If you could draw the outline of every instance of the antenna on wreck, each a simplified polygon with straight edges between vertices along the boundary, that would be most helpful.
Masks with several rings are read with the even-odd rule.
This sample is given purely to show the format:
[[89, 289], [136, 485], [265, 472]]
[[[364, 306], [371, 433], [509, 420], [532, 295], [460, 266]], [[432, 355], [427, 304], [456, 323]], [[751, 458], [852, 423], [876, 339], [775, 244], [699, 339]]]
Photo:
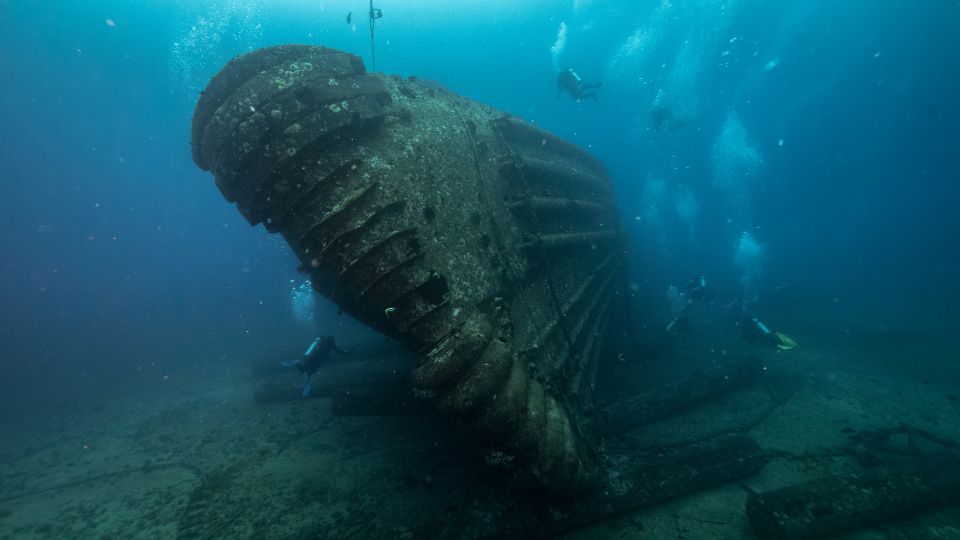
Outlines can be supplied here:
[[378, 8], [374, 8], [374, 0], [370, 0], [369, 19], [371, 46], [372, 70], [375, 70], [375, 43], [374, 39], [375, 35], [375, 26], [376, 20], [382, 18], [382, 10]]

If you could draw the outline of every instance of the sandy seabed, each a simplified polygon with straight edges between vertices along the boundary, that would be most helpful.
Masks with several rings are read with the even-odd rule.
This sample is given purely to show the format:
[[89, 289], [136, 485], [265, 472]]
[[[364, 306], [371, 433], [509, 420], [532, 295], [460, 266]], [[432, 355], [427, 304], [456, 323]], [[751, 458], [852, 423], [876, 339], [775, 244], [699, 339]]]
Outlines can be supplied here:
[[[434, 416], [334, 417], [320, 382], [319, 398], [261, 404], [252, 399], [264, 381], [245, 370], [229, 370], [208, 366], [194, 373], [186, 371], [93, 409], [77, 408], [3, 422], [0, 470], [0, 538], [190, 539], [195, 538], [451, 538], [493, 535], [510, 511], [493, 476], [476, 464], [477, 455]], [[765, 449], [782, 453], [755, 476], [616, 517], [567, 533], [567, 539], [633, 538], [724, 539], [755, 538], [743, 508], [750, 491], [763, 491], [856, 470], [849, 456], [826, 456], [821, 450], [843, 446], [852, 432], [908, 424], [952, 440], [960, 440], [960, 365], [955, 352], [937, 349], [939, 342], [879, 332], [843, 332], [829, 335], [799, 330], [802, 348], [786, 353], [762, 352], [769, 376], [789, 387], [782, 402], [747, 431]], [[766, 393], [754, 385], [695, 409], [642, 428], [650, 444], [678, 444], [733, 427], [755, 412]], [[960, 538], [960, 509], [947, 509], [847, 535], [849, 540]], [[690, 340], [657, 362], [667, 371], [684, 371], [719, 360], [721, 346]], [[279, 371], [266, 376], [296, 388], [297, 374]], [[320, 378], [334, 381], [348, 371], [331, 364]]]

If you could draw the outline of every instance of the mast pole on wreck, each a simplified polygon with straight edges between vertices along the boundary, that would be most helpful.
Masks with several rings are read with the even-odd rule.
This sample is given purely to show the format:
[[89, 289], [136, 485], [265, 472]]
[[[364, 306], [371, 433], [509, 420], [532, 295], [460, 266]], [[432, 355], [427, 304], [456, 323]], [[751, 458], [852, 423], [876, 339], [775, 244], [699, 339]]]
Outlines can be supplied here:
[[375, 24], [376, 20], [382, 18], [382, 11], [378, 8], [374, 8], [374, 0], [370, 0], [369, 5], [369, 20], [371, 43], [371, 62], [372, 70], [376, 70], [375, 63]]

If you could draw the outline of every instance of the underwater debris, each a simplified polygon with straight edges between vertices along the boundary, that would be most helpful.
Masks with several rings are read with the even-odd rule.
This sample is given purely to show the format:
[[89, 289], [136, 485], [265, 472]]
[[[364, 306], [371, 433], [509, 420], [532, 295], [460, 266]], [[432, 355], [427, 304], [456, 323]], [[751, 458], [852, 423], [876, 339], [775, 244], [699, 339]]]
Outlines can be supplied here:
[[764, 373], [764, 367], [758, 357], [752, 355], [744, 359], [717, 366], [698, 374], [662, 384], [655, 390], [630, 397], [612, 404], [605, 409], [608, 428], [611, 432], [624, 433], [657, 419], [681, 412], [754, 382]]
[[790, 540], [822, 538], [854, 530], [917, 513], [954, 505], [960, 500], [960, 475], [954, 461], [949, 468], [933, 467], [920, 474], [898, 474], [887, 471], [873, 471], [847, 477], [831, 477], [753, 495], [747, 500], [747, 512], [752, 528], [761, 539]]
[[894, 520], [914, 514], [956, 505], [960, 500], [960, 447], [957, 442], [908, 425], [866, 430], [849, 435], [849, 445], [837, 455], [849, 454], [864, 468], [855, 474], [828, 477], [751, 495], [747, 502], [746, 511], [754, 532], [762, 539], [791, 540], [822, 538]]
[[607, 480], [591, 428], [594, 383], [607, 331], [627, 318], [610, 314], [623, 305], [623, 241], [609, 183], [603, 165], [583, 150], [528, 123], [428, 83], [367, 72], [359, 57], [327, 48], [293, 45], [266, 48], [234, 59], [210, 81], [195, 109], [192, 136], [193, 159], [202, 169], [211, 171], [222, 194], [252, 223], [284, 236], [316, 289], [359, 320], [404, 343], [420, 357], [411, 379], [418, 392], [435, 396], [436, 408], [453, 418], [485, 448], [509, 457], [513, 479], [568, 495], [596, 488]]

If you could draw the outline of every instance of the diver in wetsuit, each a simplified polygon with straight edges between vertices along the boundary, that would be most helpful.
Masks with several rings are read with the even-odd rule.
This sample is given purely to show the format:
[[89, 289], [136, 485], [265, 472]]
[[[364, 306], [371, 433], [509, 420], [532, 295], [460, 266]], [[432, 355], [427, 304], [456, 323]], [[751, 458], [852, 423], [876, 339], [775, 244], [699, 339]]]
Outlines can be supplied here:
[[587, 90], [595, 90], [603, 85], [599, 82], [597, 83], [585, 84], [573, 69], [569, 67], [559, 73], [557, 78], [558, 96], [564, 91], [567, 91], [575, 101], [579, 102], [583, 98], [590, 97], [597, 101], [596, 92]]
[[666, 328], [667, 333], [673, 338], [678, 339], [690, 333], [691, 329], [689, 314], [689, 304], [687, 304], [679, 314], [670, 321]]
[[708, 289], [706, 280], [703, 275], [698, 275], [688, 282], [685, 287], [687, 297], [692, 301], [699, 301], [706, 302], [712, 299], [712, 294], [710, 289]]
[[703, 275], [698, 275], [692, 279], [685, 285], [683, 293], [679, 294], [679, 299], [682, 304], [682, 307], [679, 312], [666, 327], [668, 334], [675, 338], [680, 338], [691, 332], [691, 326], [689, 314], [690, 309], [694, 302], [709, 302], [712, 298], [712, 291], [708, 288], [706, 280]]
[[322, 336], [315, 339], [308, 348], [301, 359], [285, 362], [282, 365], [289, 367], [297, 366], [303, 376], [303, 384], [302, 397], [306, 397], [310, 394], [311, 388], [311, 376], [318, 371], [322, 363], [327, 360], [331, 352], [335, 352], [339, 354], [349, 354], [349, 352], [338, 348], [334, 336]]
[[741, 328], [741, 334], [744, 340], [751, 344], [757, 344], [762, 345], [780, 350], [792, 350], [800, 345], [794, 338], [780, 332], [772, 331], [762, 322], [755, 316], [744, 314], [740, 322]]

